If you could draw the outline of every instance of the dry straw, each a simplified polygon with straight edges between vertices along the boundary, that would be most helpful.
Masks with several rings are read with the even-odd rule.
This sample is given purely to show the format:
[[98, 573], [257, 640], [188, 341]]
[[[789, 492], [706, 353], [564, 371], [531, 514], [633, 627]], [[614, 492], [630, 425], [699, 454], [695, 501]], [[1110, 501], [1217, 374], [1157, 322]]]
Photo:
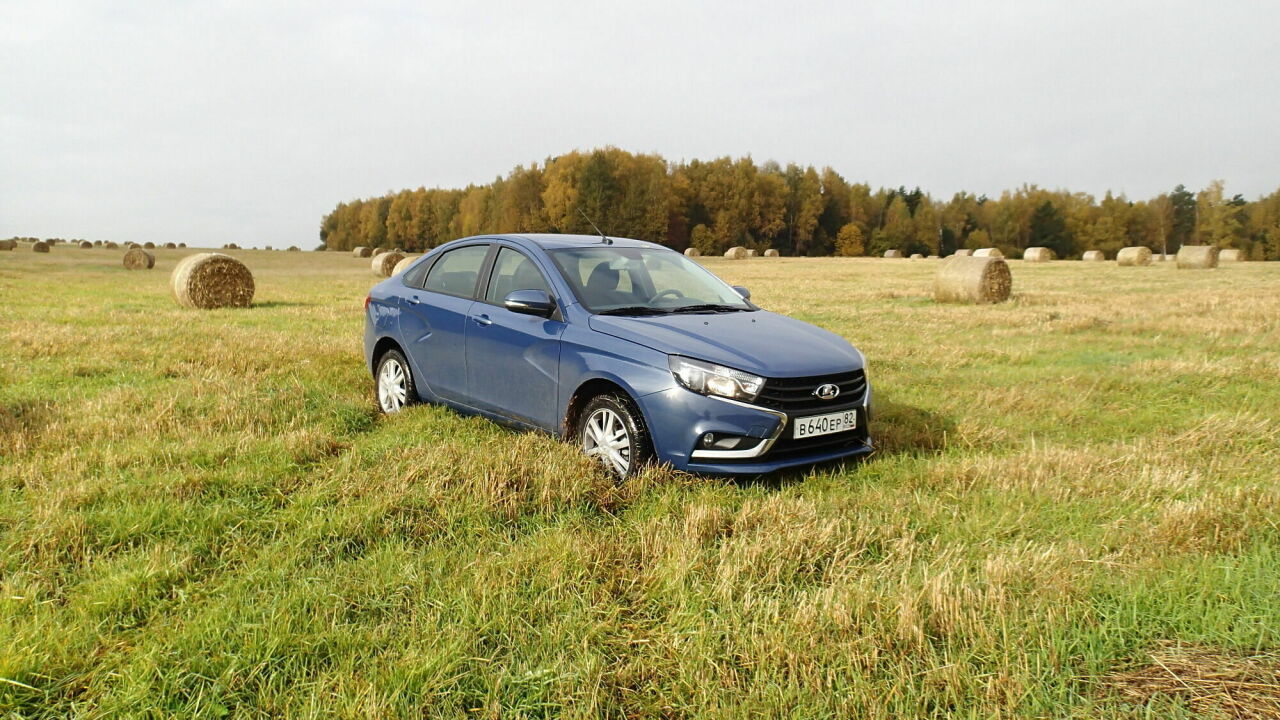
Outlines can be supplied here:
[[972, 255], [974, 257], [982, 257], [1003, 258], [1004, 256], [1002, 252], [997, 248], [989, 247], [975, 250]]
[[255, 287], [252, 274], [242, 262], [225, 254], [209, 252], [191, 255], [184, 258], [175, 267], [171, 276], [171, 286], [175, 299], [183, 306], [202, 309], [210, 309], [226, 307], [249, 307], [253, 298]]
[[42, 241], [38, 241], [32, 244], [32, 251], [38, 253], [49, 253], [51, 245], [47, 242]]
[[1142, 246], [1123, 247], [1117, 254], [1116, 261], [1119, 266], [1146, 266], [1151, 264], [1152, 260], [1152, 253], [1149, 248]]
[[766, 249], [763, 254], [764, 257], [778, 257], [781, 255], [777, 249]]
[[1083, 252], [1082, 260], [1088, 262], [1100, 262], [1105, 261], [1105, 255], [1102, 251], [1096, 250], [1091, 250]]
[[903, 257], [902, 252], [896, 249], [891, 249], [884, 252], [883, 257], [888, 258], [899, 258]]
[[688, 257], [700, 257], [702, 253], [696, 248], [691, 247], [684, 250], [684, 255]]
[[735, 246], [726, 251], [724, 257], [731, 259], [745, 259], [749, 256], [745, 247]]
[[143, 244], [144, 249], [155, 249], [156, 246], [155, 246], [154, 242], [148, 241]]
[[747, 257], [756, 257], [757, 255], [757, 250], [753, 249], [747, 249]]
[[395, 266], [406, 257], [402, 254], [397, 252], [384, 252], [373, 257], [371, 264], [373, 272], [380, 277], [389, 277], [393, 274]]
[[1057, 259], [1054, 251], [1049, 248], [1043, 247], [1029, 247], [1024, 251], [1023, 258], [1024, 262], [1048, 262]]
[[963, 248], [962, 249], [958, 249], [954, 252], [953, 256], [961, 256], [965, 257], [973, 255], [973, 249]]
[[109, 241], [104, 244], [103, 248], [108, 249], [118, 249], [118, 244], [113, 241]]
[[914, 253], [909, 256], [909, 260], [919, 260], [924, 259], [923, 254], [918, 253]]
[[16, 245], [16, 241], [9, 239], [4, 240], [0, 240], [0, 251], [11, 251], [15, 249]]
[[177, 249], [177, 245], [173, 242], [167, 242], [163, 244], [163, 249]]
[[1232, 262], [1239, 262], [1244, 260], [1241, 250], [1233, 248], [1227, 248], [1221, 250], [1218, 257], [1219, 263]]
[[300, 252], [300, 248], [297, 246], [289, 246], [287, 249], [288, 252]]
[[954, 302], [983, 304], [1003, 302], [1010, 297], [1012, 283], [1010, 271], [1005, 259], [990, 257], [960, 257], [950, 257], [941, 264], [934, 281], [934, 300], [940, 302]]
[[368, 258], [372, 256], [372, 252], [371, 248], [363, 246], [359, 246], [352, 249], [352, 255], [357, 258]]
[[1215, 246], [1184, 246], [1177, 253], [1176, 260], [1178, 269], [1212, 269], [1217, 267], [1219, 263], [1219, 248]]
[[150, 269], [154, 267], [155, 259], [153, 254], [140, 248], [131, 248], [123, 255], [123, 266], [129, 270], [135, 270]]
[[401, 274], [403, 272], [419, 258], [415, 256], [406, 256], [396, 264], [391, 273], [393, 276]]
[[79, 249], [93, 249], [94, 247], [93, 243], [89, 241], [83, 241], [79, 243]]

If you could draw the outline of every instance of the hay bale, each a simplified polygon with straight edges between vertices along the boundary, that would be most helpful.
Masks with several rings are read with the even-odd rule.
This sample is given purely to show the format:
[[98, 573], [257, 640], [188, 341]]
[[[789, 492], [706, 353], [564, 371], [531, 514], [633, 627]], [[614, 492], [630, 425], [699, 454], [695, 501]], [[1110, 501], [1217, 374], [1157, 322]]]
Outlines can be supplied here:
[[958, 256], [965, 257], [973, 255], [973, 249], [964, 248], [962, 249], [957, 249], [953, 254], [953, 256]]
[[352, 249], [352, 255], [357, 258], [369, 258], [373, 255], [371, 248], [363, 246], [359, 246]]
[[15, 240], [9, 239], [4, 240], [0, 240], [0, 251], [10, 251], [14, 250], [17, 244]]
[[909, 260], [920, 260], [924, 258], [923, 254], [918, 253], [914, 253], [909, 256]]
[[113, 241], [109, 241], [104, 244], [104, 249], [118, 249], [119, 245]]
[[372, 249], [372, 255], [375, 256], [392, 251], [392, 249], [384, 246], [377, 246]]
[[763, 254], [764, 257], [778, 257], [781, 255], [777, 249], [766, 249]]
[[1003, 253], [998, 248], [988, 247], [974, 250], [972, 257], [981, 257], [1004, 258]]
[[688, 247], [690, 248], [685, 249], [683, 254], [687, 257], [691, 257], [694, 258], [699, 257], [703, 254], [698, 249], [693, 247]]
[[297, 246], [289, 246], [286, 251], [289, 252], [299, 252], [300, 248]]
[[1082, 261], [1089, 262], [1100, 262], [1105, 261], [1105, 255], [1102, 251], [1094, 250], [1090, 250], [1083, 253]]
[[209, 252], [190, 255], [182, 259], [173, 270], [171, 277], [171, 289], [176, 300], [185, 307], [208, 309], [227, 307], [248, 307], [251, 303], [255, 288], [252, 274], [242, 262], [225, 254]]
[[1232, 262], [1239, 262], [1244, 260], [1243, 255], [1241, 250], [1232, 248], [1221, 249], [1218, 257], [1219, 263]]
[[43, 241], [36, 241], [31, 248], [33, 252], [40, 253], [50, 253], [51, 244]]
[[131, 248], [123, 255], [123, 266], [129, 270], [133, 270], [150, 269], [154, 267], [155, 259], [153, 254], [140, 248]]
[[146, 249], [155, 249], [156, 246], [155, 246], [154, 242], [148, 241], [143, 243], [143, 248]]
[[938, 302], [953, 302], [987, 304], [1006, 301], [1010, 297], [1012, 282], [1009, 267], [1004, 259], [995, 257], [971, 257], [962, 256], [949, 258], [941, 264], [934, 281], [934, 299]]
[[939, 255], [932, 255], [932, 254], [927, 256], [927, 260], [928, 259], [932, 260], [939, 259]]
[[884, 251], [883, 258], [902, 258], [903, 256], [900, 250], [894, 249]]
[[747, 249], [747, 257], [756, 257], [758, 252], [754, 249]]
[[141, 248], [141, 245], [132, 241], [130, 241], [125, 244], [126, 247], [131, 249], [134, 248]]
[[398, 262], [394, 267], [391, 274], [393, 276], [401, 274], [403, 272], [418, 259], [418, 256], [406, 256]]
[[371, 264], [373, 272], [380, 277], [389, 277], [393, 274], [395, 266], [406, 257], [402, 254], [397, 252], [384, 252], [373, 257]]
[[179, 241], [178, 246], [179, 249], [183, 249], [187, 247], [186, 243], [184, 242], [180, 242]]
[[1048, 262], [1056, 259], [1056, 255], [1053, 250], [1045, 247], [1030, 247], [1024, 250], [1023, 259], [1026, 262]]
[[87, 241], [83, 241], [77, 244], [80, 249], [93, 249], [94, 246], [92, 242]]
[[1133, 246], [1122, 248], [1117, 254], [1116, 261], [1118, 266], [1146, 266], [1151, 264], [1152, 260], [1152, 253], [1150, 249], [1144, 246]]
[[743, 247], [739, 246], [735, 246], [726, 251], [724, 257], [737, 260], [740, 259], [745, 259], [748, 257], [747, 250]]
[[103, 242], [100, 240], [96, 240], [92, 242], [94, 246], [102, 246]]
[[1220, 249], [1215, 246], [1184, 246], [1177, 253], [1176, 260], [1178, 269], [1212, 269], [1218, 267]]
[[163, 246], [164, 249], [177, 249], [177, 245], [173, 242], [166, 242]]

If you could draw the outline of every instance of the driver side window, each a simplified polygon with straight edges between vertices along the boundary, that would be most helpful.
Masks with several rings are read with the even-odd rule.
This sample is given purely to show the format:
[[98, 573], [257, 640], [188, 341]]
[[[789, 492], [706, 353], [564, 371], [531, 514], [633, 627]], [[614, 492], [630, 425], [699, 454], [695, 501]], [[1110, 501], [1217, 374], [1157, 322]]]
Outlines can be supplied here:
[[501, 304], [508, 294], [517, 290], [542, 290], [552, 295], [551, 288], [534, 262], [523, 254], [510, 248], [502, 247], [499, 251], [494, 264], [485, 298], [488, 303]]

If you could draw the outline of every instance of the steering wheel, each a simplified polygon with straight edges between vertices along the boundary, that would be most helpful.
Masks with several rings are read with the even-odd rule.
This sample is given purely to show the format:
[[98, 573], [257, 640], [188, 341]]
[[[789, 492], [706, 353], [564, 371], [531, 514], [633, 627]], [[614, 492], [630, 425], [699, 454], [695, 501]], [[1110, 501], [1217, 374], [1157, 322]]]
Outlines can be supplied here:
[[671, 295], [673, 299], [680, 299], [686, 297], [680, 290], [672, 288], [661, 291], [655, 294], [650, 300], [650, 302], [656, 302], [667, 295]]

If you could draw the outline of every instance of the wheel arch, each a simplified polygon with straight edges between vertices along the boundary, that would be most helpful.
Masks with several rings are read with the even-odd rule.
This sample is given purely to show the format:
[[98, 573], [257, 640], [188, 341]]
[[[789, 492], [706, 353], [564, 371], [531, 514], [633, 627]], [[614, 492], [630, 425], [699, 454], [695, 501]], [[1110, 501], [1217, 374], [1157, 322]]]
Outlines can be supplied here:
[[376, 374], [378, 364], [384, 354], [388, 351], [393, 349], [398, 351], [407, 357], [403, 348], [395, 339], [389, 336], [382, 336], [375, 344], [372, 351], [370, 359], [370, 370], [371, 374]]
[[562, 435], [567, 440], [573, 440], [577, 435], [577, 425], [583, 409], [594, 398], [604, 394], [617, 394], [626, 400], [639, 415], [647, 427], [651, 427], [649, 420], [637, 399], [635, 393], [617, 379], [597, 376], [587, 379], [580, 383], [568, 400], [565, 410]]

